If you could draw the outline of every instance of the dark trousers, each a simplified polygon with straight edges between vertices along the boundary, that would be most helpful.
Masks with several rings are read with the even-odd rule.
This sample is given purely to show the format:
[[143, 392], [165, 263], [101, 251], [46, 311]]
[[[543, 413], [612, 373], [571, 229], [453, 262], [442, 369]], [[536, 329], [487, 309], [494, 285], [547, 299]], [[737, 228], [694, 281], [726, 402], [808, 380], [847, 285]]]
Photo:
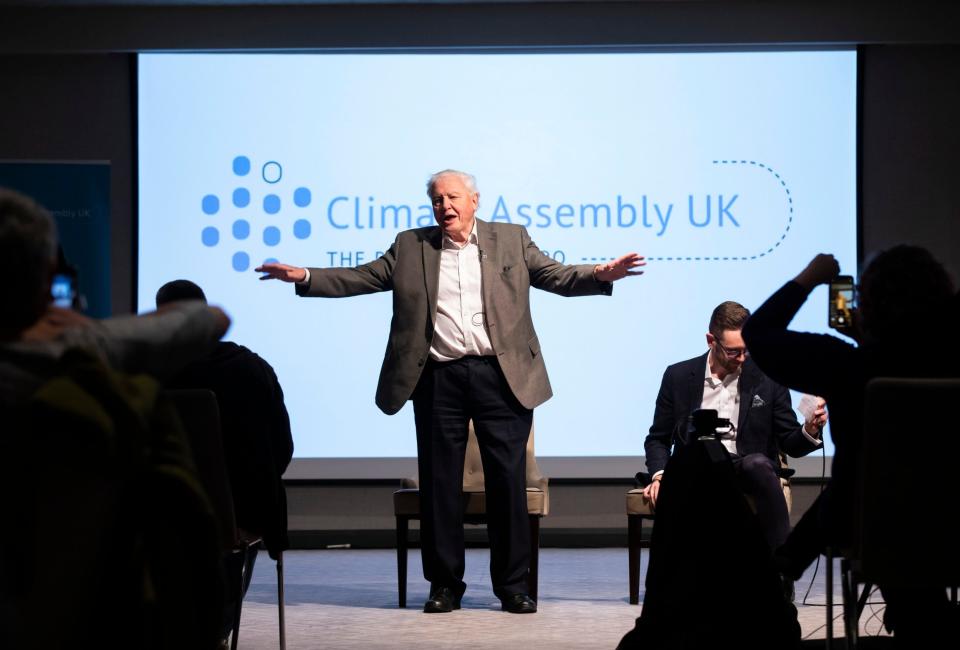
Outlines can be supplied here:
[[525, 582], [529, 567], [529, 533], [526, 503], [526, 483], [525, 450], [532, 423], [532, 410], [524, 408], [512, 394], [495, 357], [466, 357], [450, 362], [429, 362], [413, 396], [417, 436], [421, 502], [421, 542], [424, 577], [434, 587], [451, 587], [457, 594], [464, 591], [464, 546], [462, 486], [468, 423], [472, 418], [480, 449], [485, 479], [488, 536], [491, 550], [490, 571], [494, 592], [500, 598], [527, 591]]
[[847, 536], [836, 536], [831, 533], [826, 519], [828, 509], [827, 504], [833, 494], [829, 483], [803, 515], [785, 541], [776, 551], [775, 557], [781, 573], [794, 580], [799, 580], [803, 573], [817, 558], [820, 554], [826, 553], [828, 546], [842, 544]]
[[732, 455], [732, 461], [742, 491], [753, 499], [756, 514], [771, 552], [778, 548], [783, 544], [790, 532], [789, 516], [777, 468], [772, 460], [763, 454], [756, 453], [743, 456]]

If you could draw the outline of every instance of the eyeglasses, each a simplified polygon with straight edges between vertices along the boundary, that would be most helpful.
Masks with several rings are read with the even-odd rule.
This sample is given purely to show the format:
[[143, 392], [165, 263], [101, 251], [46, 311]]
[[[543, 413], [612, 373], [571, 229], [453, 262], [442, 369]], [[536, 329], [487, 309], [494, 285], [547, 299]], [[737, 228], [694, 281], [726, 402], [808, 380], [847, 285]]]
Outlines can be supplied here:
[[717, 346], [725, 355], [728, 359], [736, 359], [742, 355], [745, 358], [749, 356], [749, 351], [745, 348], [727, 348], [721, 344], [718, 338], [713, 338]]

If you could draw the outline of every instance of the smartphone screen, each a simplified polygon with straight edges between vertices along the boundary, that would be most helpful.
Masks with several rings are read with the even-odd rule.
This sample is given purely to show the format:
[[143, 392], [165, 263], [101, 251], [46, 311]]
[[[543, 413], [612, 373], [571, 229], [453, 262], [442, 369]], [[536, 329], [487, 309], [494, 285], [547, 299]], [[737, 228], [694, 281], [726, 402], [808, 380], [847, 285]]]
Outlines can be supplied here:
[[63, 308], [72, 308], [75, 296], [74, 279], [72, 276], [58, 273], [54, 276], [51, 287], [51, 293], [54, 305]]
[[856, 308], [853, 277], [849, 276], [839, 276], [829, 285], [828, 323], [831, 328], [843, 329], [852, 326], [852, 312]]

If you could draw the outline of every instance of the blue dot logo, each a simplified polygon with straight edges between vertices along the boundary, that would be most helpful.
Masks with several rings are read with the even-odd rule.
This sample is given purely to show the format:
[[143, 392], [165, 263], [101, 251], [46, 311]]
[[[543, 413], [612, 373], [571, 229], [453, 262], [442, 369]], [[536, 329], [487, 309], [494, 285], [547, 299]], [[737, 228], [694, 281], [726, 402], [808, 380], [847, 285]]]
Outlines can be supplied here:
[[250, 225], [246, 220], [238, 219], [233, 224], [233, 237], [239, 240], [244, 240], [250, 235]]
[[[264, 225], [257, 222], [257, 217], [279, 215], [284, 207], [309, 208], [313, 202], [312, 191], [307, 187], [301, 186], [290, 189], [270, 188], [283, 179], [283, 167], [275, 160], [259, 161], [246, 155], [237, 155], [231, 161], [233, 189], [221, 188], [215, 193], [204, 194], [201, 198], [201, 209], [203, 214], [210, 216], [224, 213], [225, 221], [213, 227], [208, 220], [201, 229], [200, 238], [203, 246], [210, 248], [218, 246], [222, 237], [232, 236], [232, 242], [246, 242], [254, 237], [253, 249], [257, 245], [255, 233], [260, 231], [263, 244], [269, 247], [277, 247], [284, 236], [299, 240], [309, 239], [312, 235], [312, 222], [307, 218], [294, 218], [289, 231], [286, 220], [276, 225]], [[257, 255], [255, 250], [242, 250], [231, 253], [230, 264], [236, 272], [247, 271], [251, 266], [250, 254]], [[267, 185], [258, 185], [255, 174], [251, 175], [259, 165], [261, 179]], [[265, 262], [277, 262], [276, 257], [269, 257]], [[237, 177], [251, 177], [241, 181]], [[300, 215], [309, 216], [307, 212]]]
[[251, 164], [249, 158], [245, 156], [236, 156], [233, 161], [233, 171], [236, 176], [246, 176], [251, 171]]
[[250, 192], [245, 188], [238, 188], [233, 191], [232, 200], [235, 207], [242, 208], [248, 206], [250, 202]]
[[276, 246], [280, 242], [281, 236], [279, 228], [272, 226], [267, 226], [263, 232], [263, 241], [268, 246]]
[[294, 236], [298, 239], [308, 239], [311, 233], [311, 226], [310, 222], [304, 219], [300, 219], [294, 223], [293, 228]]
[[295, 190], [293, 196], [294, 204], [299, 207], [306, 207], [310, 205], [312, 198], [310, 190], [304, 187], [300, 187]]
[[269, 161], [263, 165], [261, 174], [264, 181], [269, 184], [274, 184], [279, 182], [282, 177], [282, 167], [277, 161]]
[[278, 213], [281, 208], [281, 201], [278, 195], [269, 194], [263, 198], [263, 208], [266, 213], [272, 215]]
[[216, 246], [219, 241], [219, 232], [217, 228], [213, 227], [207, 227], [202, 230], [201, 237], [202, 242], [205, 246], [210, 247]]
[[215, 215], [219, 210], [219, 200], [217, 196], [210, 194], [203, 197], [201, 206], [204, 213], [208, 215]]
[[232, 265], [235, 271], [242, 272], [246, 271], [250, 267], [249, 257], [247, 253], [241, 251], [234, 254], [232, 258]]

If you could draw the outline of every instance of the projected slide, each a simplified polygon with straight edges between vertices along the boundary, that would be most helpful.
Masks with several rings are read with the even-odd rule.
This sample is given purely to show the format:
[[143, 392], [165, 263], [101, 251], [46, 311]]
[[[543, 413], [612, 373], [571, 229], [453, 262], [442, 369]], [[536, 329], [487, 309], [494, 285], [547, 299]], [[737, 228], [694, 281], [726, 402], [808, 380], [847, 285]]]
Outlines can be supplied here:
[[[391, 318], [390, 293], [335, 300], [297, 298], [291, 285], [259, 281], [253, 268], [267, 259], [320, 267], [360, 265], [377, 258], [401, 230], [434, 224], [424, 184], [431, 173], [448, 167], [468, 171], [479, 180], [481, 219], [525, 225], [543, 253], [569, 264], [595, 264], [634, 250], [648, 257], [645, 275], [616, 282], [612, 297], [563, 298], [533, 290], [532, 311], [555, 396], [535, 412], [539, 456], [641, 455], [664, 367], [705, 352], [707, 321], [715, 304], [734, 299], [753, 309], [819, 252], [835, 253], [845, 273], [856, 273], [855, 160], [856, 58], [854, 51], [655, 53], [267, 55], [160, 54], [139, 56], [139, 309], [151, 309], [156, 288], [175, 277], [193, 279], [235, 319], [228, 337], [255, 350], [275, 367], [285, 392], [299, 457], [395, 457], [416, 455], [412, 406], [385, 417], [373, 402]], [[813, 295], [792, 326], [807, 331], [827, 331], [827, 297], [822, 289]]]

